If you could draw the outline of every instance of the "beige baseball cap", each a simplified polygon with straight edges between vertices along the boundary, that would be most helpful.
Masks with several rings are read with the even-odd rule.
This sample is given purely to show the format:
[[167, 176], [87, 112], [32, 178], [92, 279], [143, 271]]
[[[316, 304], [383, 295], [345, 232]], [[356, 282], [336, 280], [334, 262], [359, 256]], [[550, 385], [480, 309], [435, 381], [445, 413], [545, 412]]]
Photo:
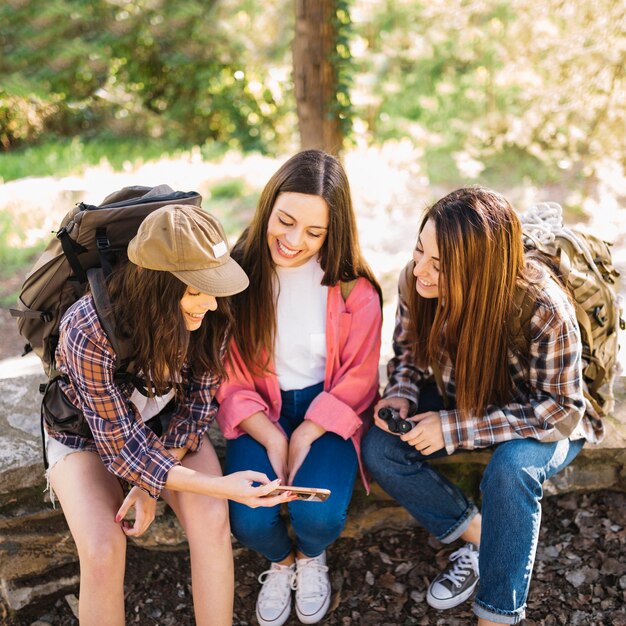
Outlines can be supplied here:
[[154, 270], [170, 272], [186, 284], [203, 293], [215, 296], [229, 296], [243, 291], [249, 283], [246, 273], [230, 256], [228, 244], [221, 225], [218, 220], [201, 208], [190, 205], [167, 205], [149, 214], [141, 224], [135, 237], [129, 242], [127, 254], [130, 261], [141, 267]]

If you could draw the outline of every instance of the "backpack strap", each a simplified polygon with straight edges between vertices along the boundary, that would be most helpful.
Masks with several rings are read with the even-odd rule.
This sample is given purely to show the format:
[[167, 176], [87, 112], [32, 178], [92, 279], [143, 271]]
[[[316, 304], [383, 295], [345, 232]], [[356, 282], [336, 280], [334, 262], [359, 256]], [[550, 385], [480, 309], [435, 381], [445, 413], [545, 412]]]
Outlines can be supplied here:
[[77, 255], [87, 251], [85, 247], [79, 244], [70, 237], [66, 227], [64, 226], [58, 230], [56, 235], [60, 242], [64, 253], [76, 278], [81, 285], [87, 282], [87, 275]]
[[128, 340], [122, 340], [117, 336], [114, 319], [112, 313], [112, 307], [106, 287], [105, 275], [101, 267], [92, 268], [87, 271], [87, 277], [90, 287], [96, 311], [100, 322], [109, 340], [116, 355], [117, 362], [116, 369], [117, 370], [128, 364], [132, 355], [132, 346]]
[[442, 374], [438, 364], [435, 360], [430, 364], [438, 389], [443, 401], [444, 409], [448, 410], [450, 407], [450, 403], [449, 398], [446, 392]]
[[536, 303], [527, 290], [517, 285], [513, 296], [514, 310], [514, 314], [511, 319], [510, 327], [512, 346], [518, 355], [526, 360], [530, 347], [531, 338], [530, 329], [530, 321], [533, 315], [535, 309]]

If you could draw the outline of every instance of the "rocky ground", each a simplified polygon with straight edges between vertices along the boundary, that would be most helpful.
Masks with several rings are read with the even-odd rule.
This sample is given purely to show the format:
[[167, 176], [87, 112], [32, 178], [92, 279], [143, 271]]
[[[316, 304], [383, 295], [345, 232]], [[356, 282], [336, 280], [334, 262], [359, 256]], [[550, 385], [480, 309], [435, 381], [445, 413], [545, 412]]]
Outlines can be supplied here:
[[[626, 626], [626, 493], [602, 491], [588, 494], [578, 493], [546, 498], [540, 541], [528, 605], [526, 626]], [[333, 591], [331, 609], [322, 623], [330, 625], [387, 626], [457, 626], [473, 623], [469, 602], [448, 612], [437, 612], [425, 603], [425, 594], [429, 580], [443, 567], [450, 549], [431, 538], [420, 527], [398, 530], [387, 529], [364, 535], [360, 539], [340, 538], [328, 552]], [[130, 547], [127, 567], [126, 616], [127, 624], [174, 626], [193, 625], [188, 556], [184, 551], [151, 551]], [[259, 585], [256, 578], [265, 566], [263, 559], [245, 549], [236, 547], [236, 571], [235, 626], [255, 625], [254, 608]], [[53, 599], [48, 605], [32, 608], [13, 616], [3, 615], [6, 626], [73, 626], [79, 624], [74, 614], [76, 595]], [[299, 624], [295, 614], [287, 625]]]

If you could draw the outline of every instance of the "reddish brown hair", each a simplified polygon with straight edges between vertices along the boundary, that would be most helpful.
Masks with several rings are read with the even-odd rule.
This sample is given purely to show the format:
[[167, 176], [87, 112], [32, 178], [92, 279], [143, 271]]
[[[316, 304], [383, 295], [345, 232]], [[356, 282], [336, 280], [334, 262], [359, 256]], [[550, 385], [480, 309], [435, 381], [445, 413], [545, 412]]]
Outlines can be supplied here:
[[409, 307], [416, 360], [423, 367], [436, 360], [442, 351], [449, 355], [454, 365], [457, 408], [466, 413], [482, 414], [489, 403], [504, 404], [509, 400], [512, 385], [508, 370], [508, 350], [511, 339], [507, 322], [513, 312], [515, 291], [517, 287], [536, 292], [538, 267], [525, 262], [520, 220], [510, 203], [501, 195], [489, 189], [477, 186], [457, 190], [444, 197], [426, 211], [420, 227], [420, 234], [428, 219], [434, 223], [440, 260], [439, 299], [424, 299], [412, 287]]

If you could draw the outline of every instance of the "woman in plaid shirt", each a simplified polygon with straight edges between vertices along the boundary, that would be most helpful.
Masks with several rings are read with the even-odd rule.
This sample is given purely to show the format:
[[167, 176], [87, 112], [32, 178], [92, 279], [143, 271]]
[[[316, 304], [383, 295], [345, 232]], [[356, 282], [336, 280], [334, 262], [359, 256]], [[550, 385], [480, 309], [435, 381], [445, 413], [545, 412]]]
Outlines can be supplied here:
[[[370, 429], [363, 442], [363, 459], [377, 482], [444, 544], [461, 538], [467, 543], [451, 555], [449, 567], [432, 581], [427, 593], [428, 604], [439, 609], [452, 608], [469, 598], [477, 587], [473, 606], [479, 625], [519, 623], [523, 619], [539, 531], [543, 482], [568, 465], [586, 442], [597, 437], [585, 412], [581, 372], [581, 340], [573, 306], [565, 291], [542, 263], [525, 259], [520, 222], [509, 201], [489, 189], [474, 187], [457, 190], [437, 202], [423, 217], [412, 261], [400, 276], [393, 359], [388, 364], [389, 383], [375, 411], [377, 428]], [[463, 493], [429, 465], [427, 460], [461, 451], [490, 447], [493, 452], [481, 482], [482, 513]], [[519, 312], [520, 293], [528, 292], [534, 305], [526, 351], [517, 350], [510, 321]], [[408, 432], [397, 433], [403, 425]]]
[[[144, 220], [128, 248], [129, 261], [112, 274], [107, 284], [117, 336], [130, 339], [134, 348], [134, 363], [149, 392], [138, 383], [121, 383], [115, 378], [116, 354], [102, 326], [91, 295], [84, 296], [67, 311], [61, 323], [56, 362], [66, 381], [62, 387], [68, 400], [83, 413], [93, 436], [87, 437], [48, 429], [49, 483], [59, 499], [78, 550], [81, 571], [79, 611], [80, 625], [116, 626], [124, 624], [124, 583], [126, 536], [141, 536], [153, 520], [159, 495], [173, 508], [184, 529], [190, 546], [196, 624], [226, 626], [232, 623], [234, 580], [227, 498], [252, 506], [272, 506], [292, 499], [290, 495], [268, 496], [277, 484], [259, 472], [245, 471], [223, 476], [206, 431], [217, 410], [213, 398], [223, 372], [224, 347], [229, 336], [230, 318], [228, 301], [223, 299], [248, 287], [248, 277], [229, 255], [224, 233], [217, 220], [196, 206], [170, 205], [153, 212]], [[135, 522], [123, 521], [128, 510], [135, 509]]]

